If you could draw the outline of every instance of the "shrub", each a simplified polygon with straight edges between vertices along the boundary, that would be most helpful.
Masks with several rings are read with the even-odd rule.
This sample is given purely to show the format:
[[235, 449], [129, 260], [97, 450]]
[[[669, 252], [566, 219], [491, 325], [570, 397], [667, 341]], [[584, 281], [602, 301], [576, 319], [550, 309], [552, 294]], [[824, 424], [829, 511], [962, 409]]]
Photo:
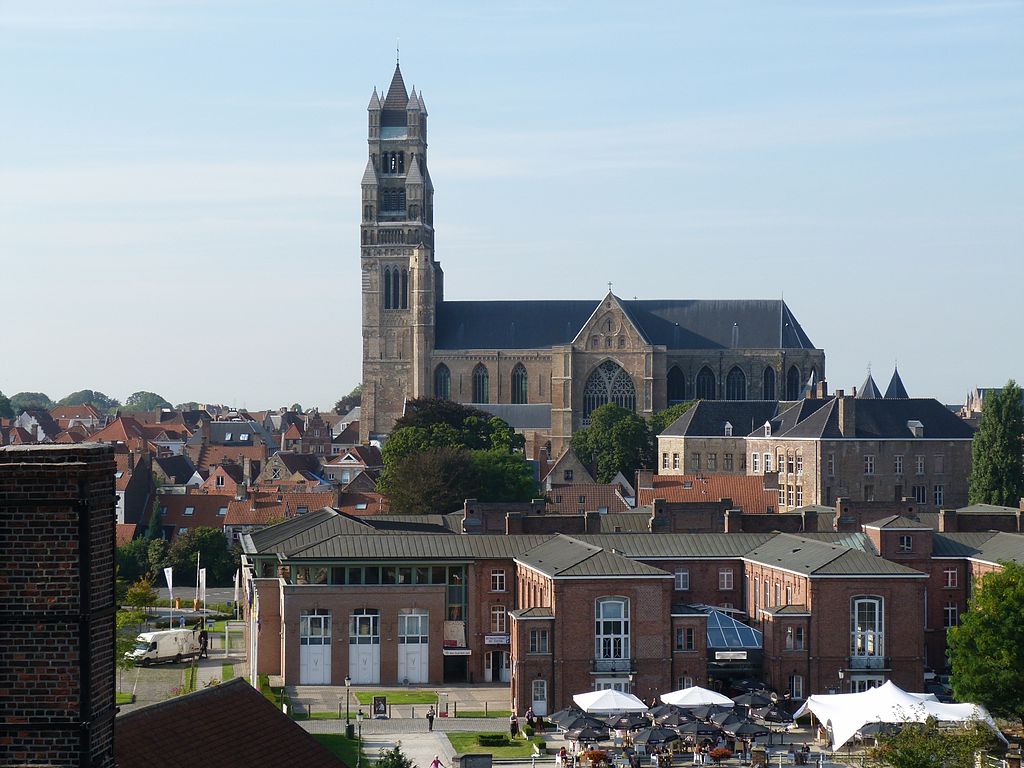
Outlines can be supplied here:
[[481, 746], [496, 747], [511, 746], [512, 742], [508, 734], [500, 733], [495, 733], [491, 734], [480, 734], [478, 737], [478, 742]]
[[523, 732], [526, 737], [531, 738], [534, 736], [535, 730], [533, 726], [526, 724], [523, 728]]
[[731, 758], [733, 754], [733, 752], [727, 748], [723, 747], [718, 747], [709, 751], [709, 756], [716, 764], [724, 760]]

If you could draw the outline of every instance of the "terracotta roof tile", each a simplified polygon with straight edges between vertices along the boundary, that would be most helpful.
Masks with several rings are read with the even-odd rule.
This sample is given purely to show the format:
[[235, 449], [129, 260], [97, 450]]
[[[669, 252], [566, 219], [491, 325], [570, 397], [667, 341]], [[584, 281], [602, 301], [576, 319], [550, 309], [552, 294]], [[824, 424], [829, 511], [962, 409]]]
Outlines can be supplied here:
[[119, 547], [132, 541], [135, 535], [136, 528], [137, 528], [136, 524], [124, 524], [118, 523], [116, 526], [116, 545]]
[[337, 503], [337, 493], [319, 493], [255, 492], [246, 499], [232, 499], [228, 505], [225, 525], [265, 525], [271, 521], [291, 518], [312, 511], [318, 510], [325, 506], [332, 507]]
[[566, 514], [578, 513], [581, 509], [585, 511], [598, 511], [603, 509], [613, 513], [629, 511], [630, 507], [621, 495], [618, 484], [576, 483], [563, 485], [553, 485], [546, 495], [552, 501], [545, 507], [548, 511]]
[[229, 496], [214, 494], [159, 494], [157, 497], [161, 512], [160, 521], [166, 527], [174, 527], [174, 536], [180, 528], [193, 528], [204, 527], [221, 529], [224, 524], [229, 504], [233, 499]]
[[765, 490], [762, 476], [752, 475], [674, 475], [670, 476], [655, 476], [652, 488], [638, 488], [637, 506], [647, 506], [657, 499], [674, 502], [718, 501], [725, 498], [731, 499], [734, 505], [749, 514], [778, 512], [778, 490]]

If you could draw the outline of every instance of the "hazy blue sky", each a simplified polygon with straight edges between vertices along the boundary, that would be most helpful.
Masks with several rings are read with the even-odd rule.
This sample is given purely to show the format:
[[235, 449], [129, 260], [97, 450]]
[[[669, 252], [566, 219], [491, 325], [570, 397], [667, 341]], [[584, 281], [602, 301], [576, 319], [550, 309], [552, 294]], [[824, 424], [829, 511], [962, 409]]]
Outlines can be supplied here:
[[423, 90], [430, 117], [430, 168], [435, 187], [437, 246], [449, 299], [601, 298], [609, 280], [623, 298], [785, 297], [816, 346], [825, 348], [831, 387], [859, 385], [870, 362], [882, 389], [897, 358], [909, 392], [960, 403], [969, 388], [1024, 377], [1020, 324], [1024, 241], [1024, 3], [984, 0], [616, 2], [341, 2], [0, 0], [0, 258], [5, 341], [0, 391], [41, 390], [56, 398], [83, 387], [123, 398], [136, 389], [154, 390], [173, 400], [219, 401], [257, 408], [293, 403], [329, 406], [361, 377], [357, 194], [366, 156], [366, 106], [372, 87], [388, 87], [398, 35], [406, 84]]

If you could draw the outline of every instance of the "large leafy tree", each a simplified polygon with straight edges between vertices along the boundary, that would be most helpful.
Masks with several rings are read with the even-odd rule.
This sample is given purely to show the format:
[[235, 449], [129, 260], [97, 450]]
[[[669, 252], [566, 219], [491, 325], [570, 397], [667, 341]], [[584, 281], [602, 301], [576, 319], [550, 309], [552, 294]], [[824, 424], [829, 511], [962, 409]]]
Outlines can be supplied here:
[[476, 485], [474, 467], [469, 452], [459, 447], [444, 446], [428, 448], [410, 453], [386, 466], [378, 484], [378, 489], [389, 497], [392, 508], [397, 512], [410, 514], [447, 513], [459, 508], [465, 499], [476, 496]]
[[455, 439], [459, 445], [472, 450], [500, 447], [512, 450], [521, 450], [524, 445], [524, 438], [516, 433], [506, 422], [481, 410], [445, 399], [422, 397], [408, 402], [403, 416], [396, 421], [394, 432], [407, 427], [425, 428], [438, 435], [447, 445], [449, 440]]
[[124, 404], [124, 410], [131, 412], [155, 410], [161, 408], [170, 408], [171, 404], [163, 397], [155, 393], [147, 391], [137, 391], [128, 396]]
[[15, 416], [10, 399], [3, 395], [2, 391], [0, 391], [0, 418], [6, 418], [11, 419]]
[[652, 437], [656, 440], [657, 436], [662, 433], [681, 416], [683, 415], [695, 405], [696, 401], [690, 401], [677, 404], [661, 411], [655, 413], [650, 419]]
[[40, 408], [48, 410], [54, 406], [53, 401], [45, 393], [37, 392], [20, 392], [10, 397], [10, 404], [16, 416], [21, 413], [30, 408]]
[[592, 463], [598, 482], [606, 483], [611, 481], [619, 471], [628, 479], [632, 478], [637, 470], [652, 465], [654, 452], [653, 437], [648, 423], [632, 411], [610, 403], [601, 406], [592, 412], [590, 425], [573, 434], [571, 446], [582, 461]]
[[346, 395], [336, 402], [333, 410], [339, 415], [345, 415], [353, 408], [361, 404], [362, 384], [358, 384]]
[[56, 405], [67, 406], [75, 406], [79, 405], [90, 404], [100, 411], [111, 411], [120, 407], [121, 403], [115, 398], [110, 397], [99, 391], [95, 391], [90, 389], [86, 389], [74, 392], [59, 400]]
[[915, 722], [902, 725], [895, 733], [881, 737], [879, 746], [869, 750], [870, 763], [897, 768], [956, 768], [975, 765], [974, 755], [978, 751], [994, 747], [995, 737], [992, 731], [978, 721], [971, 721], [954, 727], [942, 726], [932, 717], [922, 723]]
[[1021, 388], [1011, 379], [1003, 389], [986, 397], [977, 432], [974, 437], [972, 448], [972, 471], [970, 479], [969, 497], [970, 503], [984, 503], [1016, 507], [1024, 494], [1024, 406], [1021, 399]]
[[990, 573], [981, 578], [970, 601], [968, 612], [963, 616], [960, 625], [949, 629], [948, 636], [948, 653], [952, 668], [951, 682], [956, 699], [983, 704], [994, 714], [1024, 721], [1024, 565], [1014, 562], [1005, 562], [1001, 571]]
[[119, 578], [134, 582], [150, 574], [151, 570], [148, 557], [149, 541], [145, 538], [139, 537], [118, 547], [116, 553], [117, 570]]
[[178, 536], [171, 545], [166, 557], [167, 564], [173, 567], [175, 583], [189, 584], [195, 584], [197, 552], [200, 558], [200, 567], [207, 569], [207, 585], [212, 586], [230, 586], [237, 566], [235, 558], [228, 546], [227, 539], [220, 529], [199, 527]]

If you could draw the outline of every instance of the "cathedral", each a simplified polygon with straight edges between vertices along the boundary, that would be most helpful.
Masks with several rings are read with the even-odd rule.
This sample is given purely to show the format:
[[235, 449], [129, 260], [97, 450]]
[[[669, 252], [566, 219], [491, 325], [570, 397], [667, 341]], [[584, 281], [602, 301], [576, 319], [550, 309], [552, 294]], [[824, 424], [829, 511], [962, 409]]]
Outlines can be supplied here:
[[527, 436], [532, 455], [558, 453], [576, 430], [588, 424], [592, 410], [610, 401], [645, 416], [689, 399], [795, 400], [809, 383], [824, 378], [824, 351], [815, 347], [783, 300], [623, 300], [611, 291], [595, 300], [445, 301], [443, 273], [434, 250], [433, 189], [427, 159], [427, 112], [422, 93], [408, 92], [398, 65], [384, 97], [374, 89], [368, 108], [368, 159], [362, 179], [361, 252], [363, 345], [360, 438], [364, 441], [388, 434], [409, 398], [434, 396], [471, 404], [501, 417]]

